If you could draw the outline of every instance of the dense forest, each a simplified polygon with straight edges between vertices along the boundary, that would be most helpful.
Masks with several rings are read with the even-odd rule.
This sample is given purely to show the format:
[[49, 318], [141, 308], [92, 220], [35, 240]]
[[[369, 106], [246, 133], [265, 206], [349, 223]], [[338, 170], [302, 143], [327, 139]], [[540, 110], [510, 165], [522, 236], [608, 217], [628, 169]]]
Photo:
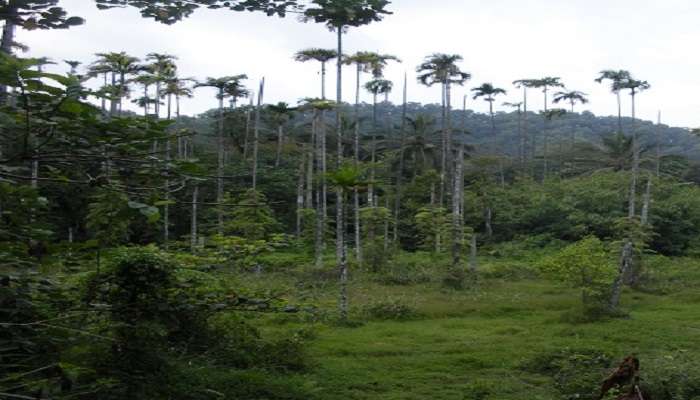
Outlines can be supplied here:
[[[93, 0], [105, 14], [117, 6], [140, 10], [146, 23], [176, 24], [206, 7], [238, 18], [243, 10], [326, 25], [339, 44], [334, 50], [302, 46], [288, 56], [320, 73], [318, 84], [296, 104], [266, 102], [266, 80], [253, 81], [241, 70], [224, 77], [181, 77], [176, 54], [104, 52], [84, 61], [21, 57], [23, 30], [80, 28], [84, 21], [54, 0], [0, 0], [3, 29], [0, 57], [0, 399], [623, 399], [690, 400], [700, 398], [700, 369], [695, 362], [700, 275], [700, 141], [696, 131], [637, 118], [636, 97], [653, 95], [653, 85], [624, 70], [604, 70], [590, 79], [608, 87], [620, 106], [605, 117], [576, 109], [593, 99], [553, 75], [516, 80], [502, 89], [464, 72], [462, 55], [430, 53], [402, 83], [386, 80], [385, 68], [403, 61], [394, 55], [364, 51], [344, 53], [344, 32], [378, 22], [399, 8], [385, 0], [194, 0], [176, 1]], [[181, 99], [211, 95], [211, 110], [196, 116], [183, 113]], [[410, 101], [409, 79], [435, 90], [435, 104]], [[490, 113], [473, 112], [472, 104], [486, 101]], [[401, 105], [387, 101], [392, 90], [403, 94]], [[342, 93], [343, 79], [355, 83], [355, 93]], [[326, 87], [329, 74], [337, 75], [337, 88]]]

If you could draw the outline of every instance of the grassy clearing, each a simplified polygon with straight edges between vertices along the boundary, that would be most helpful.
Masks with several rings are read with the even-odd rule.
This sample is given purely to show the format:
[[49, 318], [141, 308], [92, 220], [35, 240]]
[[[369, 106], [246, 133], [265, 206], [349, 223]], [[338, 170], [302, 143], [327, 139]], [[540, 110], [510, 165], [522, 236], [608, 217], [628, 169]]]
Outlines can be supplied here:
[[[645, 374], [652, 381], [661, 377], [650, 377], [663, 365], [697, 355], [696, 347], [700, 340], [700, 290], [700, 261], [656, 259], [649, 265], [651, 273], [647, 291], [626, 291], [623, 305], [629, 316], [590, 323], [572, 323], [570, 316], [579, 313], [580, 292], [540, 278], [514, 276], [506, 261], [485, 259], [484, 276], [478, 289], [461, 291], [445, 290], [436, 282], [403, 286], [380, 285], [376, 276], [355, 273], [351, 288], [354, 320], [361, 322], [355, 327], [344, 327], [329, 323], [335, 306], [336, 287], [333, 281], [320, 279], [316, 283], [292, 279], [286, 274], [272, 274], [261, 280], [253, 275], [243, 278], [247, 287], [274, 288], [277, 292], [292, 296], [292, 301], [314, 303], [318, 309], [328, 312], [327, 319], [313, 325], [315, 339], [309, 344], [312, 367], [306, 376], [319, 399], [529, 399], [559, 399], [578, 394], [580, 398], [590, 398], [599, 380], [611, 364], [633, 352], [641, 358]], [[364, 311], [376, 304], [398, 304], [414, 312], [411, 317], [401, 321], [375, 319]], [[262, 325], [268, 333], [298, 329], [309, 324], [299, 322], [301, 316], [269, 316]]]

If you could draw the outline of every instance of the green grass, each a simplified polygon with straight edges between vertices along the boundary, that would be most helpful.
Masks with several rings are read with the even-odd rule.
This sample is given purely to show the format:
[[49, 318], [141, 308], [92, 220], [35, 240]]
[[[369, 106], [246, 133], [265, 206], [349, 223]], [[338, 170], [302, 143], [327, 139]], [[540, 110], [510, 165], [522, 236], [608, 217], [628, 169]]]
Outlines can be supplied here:
[[[443, 289], [438, 282], [409, 286], [383, 286], [372, 275], [354, 274], [350, 292], [354, 320], [361, 321], [356, 328], [334, 325], [331, 318], [315, 324], [315, 337], [309, 348], [312, 365], [305, 377], [315, 388], [316, 398], [325, 400], [368, 399], [493, 399], [510, 400], [563, 399], [562, 385], [573, 385], [562, 371], [541, 371], [537, 361], [561, 353], [574, 355], [597, 351], [614, 362], [631, 353], [637, 354], [647, 372], [657, 367], [661, 361], [698, 354], [696, 348], [700, 340], [700, 262], [689, 260], [657, 260], [650, 264], [654, 278], [648, 292], [626, 290], [623, 297], [623, 307], [629, 316], [592, 323], [569, 323], [565, 315], [576, 314], [580, 306], [580, 292], [540, 278], [508, 278], [508, 274], [499, 274], [497, 269], [508, 270], [505, 260], [486, 261], [486, 277], [475, 290], [456, 291]], [[311, 283], [307, 274], [292, 280], [289, 275], [275, 274], [262, 280], [254, 276], [244, 277], [245, 285], [272, 288], [296, 301], [309, 302], [333, 315], [337, 286], [330, 280]], [[418, 317], [407, 321], [381, 321], [364, 318], [361, 310], [368, 305], [391, 300], [415, 309]], [[305, 324], [292, 317], [285, 319], [273, 316], [261, 323], [268, 333], [298, 328]], [[596, 391], [597, 379], [607, 371], [603, 365], [586, 368], [594, 377], [583, 383], [582, 399]]]

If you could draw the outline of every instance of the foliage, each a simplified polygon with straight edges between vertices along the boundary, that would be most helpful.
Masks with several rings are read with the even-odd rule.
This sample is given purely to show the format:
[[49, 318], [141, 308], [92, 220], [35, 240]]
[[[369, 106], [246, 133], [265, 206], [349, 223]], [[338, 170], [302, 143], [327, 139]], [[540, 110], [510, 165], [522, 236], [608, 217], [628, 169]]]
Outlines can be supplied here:
[[412, 307], [406, 304], [402, 301], [398, 299], [390, 299], [388, 300], [366, 305], [361, 312], [368, 318], [378, 320], [392, 320], [403, 321], [416, 319], [421, 315]]
[[450, 230], [449, 219], [447, 212], [444, 208], [433, 206], [421, 208], [415, 217], [416, 227], [421, 238], [421, 243], [422, 249], [436, 252], [440, 252], [446, 248], [444, 244], [448, 236]]
[[263, 193], [250, 189], [243, 194], [237, 204], [235, 205], [225, 226], [226, 232], [235, 235], [240, 236], [252, 241], [261, 240], [265, 240], [280, 229], [278, 222], [275, 219], [271, 208], [267, 203], [267, 198]]
[[541, 268], [551, 276], [574, 287], [581, 289], [583, 302], [587, 305], [591, 301], [599, 301], [606, 291], [616, 274], [615, 260], [611, 255], [607, 245], [594, 236], [589, 236], [564, 248], [557, 254], [543, 261]]

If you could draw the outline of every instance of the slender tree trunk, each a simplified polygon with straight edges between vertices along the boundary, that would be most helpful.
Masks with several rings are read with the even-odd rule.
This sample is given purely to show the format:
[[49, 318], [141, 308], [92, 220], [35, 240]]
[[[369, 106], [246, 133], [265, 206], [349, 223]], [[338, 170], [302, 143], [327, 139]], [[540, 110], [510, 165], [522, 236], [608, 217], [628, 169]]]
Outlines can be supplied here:
[[622, 134], [623, 133], [622, 114], [622, 107], [621, 96], [619, 91], [616, 91], [617, 102], [618, 108], [618, 132]]
[[[5, 19], [0, 44], [0, 51], [8, 55], [13, 55], [13, 50], [15, 30], [15, 24], [9, 20], [12, 17], [17, 15], [17, 8], [12, 8], [8, 6], [7, 13], [7, 18]], [[8, 100], [8, 88], [4, 85], [0, 85], [0, 106], [7, 104]]]
[[633, 93], [632, 98], [632, 143], [633, 153], [632, 176], [629, 192], [628, 218], [634, 218], [636, 214], [636, 197], [639, 168], [639, 148], [636, 125], [635, 95]]
[[631, 267], [633, 252], [633, 244], [629, 239], [625, 239], [621, 252], [620, 260], [620, 264], [617, 275], [613, 283], [611, 290], [611, 296], [609, 306], [610, 310], [614, 311], [618, 310], [624, 279]]
[[375, 207], [374, 200], [374, 187], [375, 173], [376, 151], [376, 131], [378, 127], [377, 95], [375, 92], [373, 95], [373, 126], [371, 139], [370, 160], [370, 175], [369, 180], [367, 198], [368, 196], [368, 207]]
[[321, 62], [321, 98], [326, 101], [326, 74], [327, 76], [326, 69], [326, 64], [325, 62]]
[[453, 232], [452, 255], [452, 259], [453, 268], [460, 268], [462, 251], [463, 234], [461, 209], [462, 199], [461, 186], [463, 168], [464, 150], [464, 146], [459, 143], [457, 157], [455, 161], [455, 165], [454, 182], [452, 198], [452, 225]]
[[[356, 74], [356, 88], [354, 114], [354, 162], [355, 168], [359, 168], [360, 152], [360, 120], [359, 116], [361, 77], [361, 65], [358, 63]], [[354, 216], [354, 227], [355, 249], [355, 254], [358, 264], [362, 265], [362, 253], [361, 230], [360, 207], [360, 196], [358, 188], [354, 188], [353, 192], [354, 208], [353, 206]]]
[[[404, 152], [407, 111], [407, 74], [405, 74], [404, 80], [401, 122], [399, 152], [399, 165], [396, 180], [396, 191], [394, 209], [393, 241], [398, 244], [399, 242], [399, 227], [404, 173], [405, 156]], [[466, 106], [466, 99], [465, 101], [465, 108]]]
[[[340, 317], [343, 321], [347, 320], [349, 308], [348, 289], [348, 280], [349, 274], [344, 243], [341, 243], [340, 250], [339, 268], [340, 280], [340, 286], [339, 307]], [[343, 208], [339, 208], [340, 215], [339, 218], [341, 226], [344, 226]], [[338, 191], [341, 198], [344, 194], [344, 190], [340, 187]]]
[[302, 214], [304, 207], [304, 190], [306, 155], [302, 152], [301, 160], [300, 161], [299, 174], [297, 184], [297, 191], [296, 224], [296, 237], [298, 241], [301, 238], [302, 232]]
[[[316, 218], [315, 241], [315, 264], [317, 268], [323, 268], [323, 256], [325, 245], [325, 216], [323, 204], [324, 177], [322, 172], [320, 179], [321, 181], [315, 192], [316, 202]], [[323, 144], [321, 123], [318, 111], [315, 111], [313, 128], [316, 139], [316, 169], [322, 171], [323, 167], [323, 161], [325, 152]]]
[[252, 179], [252, 188], [254, 191], [257, 190], [258, 157], [259, 138], [259, 134], [261, 126], [261, 112], [264, 93], [265, 81], [264, 76], [261, 81], [258, 95], [256, 111], [255, 112], [255, 124], [254, 128], [253, 149], [253, 156]]
[[244, 143], [243, 156], [243, 160], [244, 166], [248, 159], [249, 153], [248, 154], [249, 146], [250, 128], [252, 123], [251, 118], [251, 111], [253, 107], [255, 94], [251, 92], [250, 97], [249, 108], [246, 112], [246, 121], [245, 132]]
[[197, 244], [198, 240], [198, 202], [199, 186], [195, 182], [192, 194], [191, 224], [190, 241], [191, 252], [192, 254], [196, 253]]
[[278, 128], [277, 149], [276, 154], [275, 167], [279, 167], [280, 165], [281, 160], [282, 150], [284, 139], [284, 129], [282, 125], [279, 125]]
[[655, 137], [656, 135], [655, 142], [655, 173], [657, 178], [661, 177], [660, 176], [661, 164], [661, 112], [659, 110], [657, 120], [657, 126], [655, 130]]
[[217, 231], [219, 235], [223, 235], [223, 207], [220, 205], [223, 203], [224, 193], [224, 149], [225, 145], [224, 140], [224, 90], [222, 87], [219, 91], [218, 130], [217, 140], [218, 152], [217, 177]]
[[313, 209], [313, 182], [314, 170], [315, 150], [317, 146], [316, 129], [316, 123], [315, 118], [312, 122], [312, 129], [308, 151], [307, 158], [308, 158], [306, 166], [307, 166], [306, 181], [305, 207], [309, 209]]
[[[164, 193], [164, 198], [166, 202], [164, 206], [164, 214], [163, 222], [164, 226], [163, 237], [165, 249], [169, 250], [170, 222], [169, 206], [170, 194], [170, 181], [169, 177], [170, 173], [171, 147], [170, 131], [168, 129], [165, 133], [166, 137], [165, 144], [165, 165], [166, 175]], [[168, 94], [167, 101], [167, 120], [171, 121], [172, 96]]]
[[[101, 109], [103, 113], [106, 113], [106, 98], [103, 94], [103, 96], [101, 96]], [[106, 89], [108, 85], [108, 73], [104, 72], [106, 73], [103, 73], [103, 89]]]
[[110, 110], [109, 115], [110, 117], [114, 117], [117, 113], [118, 109], [117, 94], [115, 93], [116, 87], [116, 73], [112, 71], [111, 76], [111, 86], [112, 86], [110, 101]]
[[491, 238], [493, 236], [492, 221], [492, 209], [490, 205], [487, 205], [485, 212], [485, 226], [487, 237]]
[[447, 156], [448, 150], [446, 114], [446, 85], [444, 82], [441, 86], [441, 157], [440, 180], [440, 184], [439, 203], [441, 207], [444, 206], [445, 194], [447, 162]]
[[652, 180], [651, 173], [647, 180], [646, 188], [645, 193], [643, 199], [643, 203], [641, 215], [641, 224], [646, 225], [648, 224], [650, 204], [651, 202]]
[[525, 155], [525, 149], [526, 145], [524, 132], [523, 125], [523, 116], [521, 106], [518, 106], [517, 112], [518, 124], [519, 150], [519, 159], [521, 166], [524, 165], [526, 156]]
[[[454, 145], [453, 141], [452, 124], [451, 113], [452, 115], [451, 100], [451, 85], [448, 79], [445, 88], [445, 122], [446, 158], [446, 166], [447, 168], [445, 178], [446, 182], [450, 182], [450, 178], [454, 179], [454, 174], [455, 168], [453, 152]], [[452, 185], [446, 185], [445, 191], [452, 192]]]
[[527, 87], [523, 86], [523, 144], [524, 142], [523, 149], [523, 162], [526, 162], [528, 159], [528, 151], [529, 145], [528, 141], [529, 137], [528, 126], [528, 116], [527, 99], [528, 101], [527, 92]]
[[[338, 47], [337, 68], [336, 105], [336, 130], [337, 152], [336, 169], [340, 169], [342, 165], [344, 152], [343, 145], [343, 131], [341, 114], [342, 98], [342, 72], [343, 56], [342, 58], [343, 43], [342, 39], [343, 35], [342, 27], [338, 27], [337, 32], [337, 43]], [[336, 257], [339, 271], [341, 275], [341, 280], [343, 279], [343, 275], [347, 275], [347, 268], [345, 242], [344, 194], [343, 188], [336, 188]], [[345, 318], [347, 315], [347, 305], [345, 305]]]

